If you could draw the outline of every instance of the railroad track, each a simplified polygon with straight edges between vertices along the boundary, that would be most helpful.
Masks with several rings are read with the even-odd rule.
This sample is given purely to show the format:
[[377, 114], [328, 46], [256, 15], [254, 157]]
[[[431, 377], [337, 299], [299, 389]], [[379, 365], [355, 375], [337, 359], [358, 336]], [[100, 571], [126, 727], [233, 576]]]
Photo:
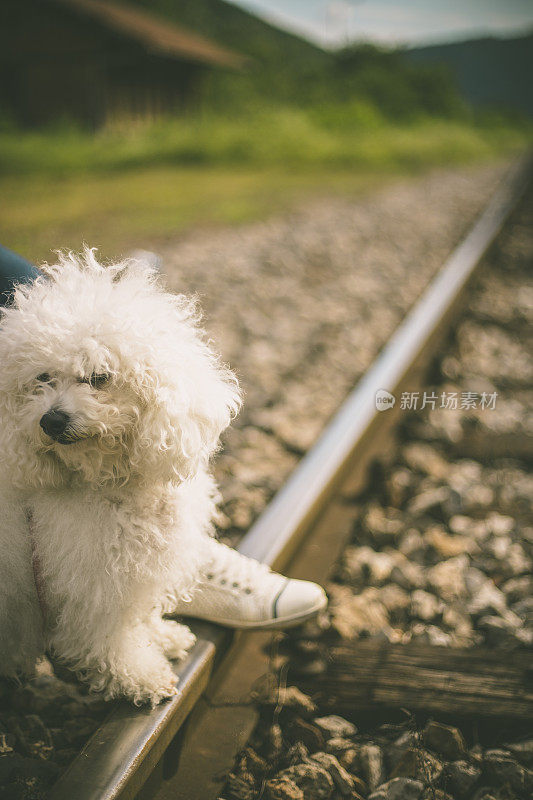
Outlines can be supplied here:
[[[447, 333], [461, 306], [477, 268], [524, 192], [531, 178], [531, 162], [524, 160], [514, 166], [470, 233], [453, 253], [321, 436], [239, 545], [238, 550], [292, 576], [324, 581], [346, 542], [345, 505], [336, 501], [339, 491], [353, 493], [363, 485], [371, 461], [384, 450], [400, 413], [399, 403], [385, 412], [376, 409], [376, 392], [383, 390], [398, 397], [407, 386], [411, 392], [420, 383], [442, 337]], [[254, 708], [243, 700], [266, 669], [264, 650], [270, 638], [268, 634], [236, 634], [203, 622], [193, 626], [199, 640], [186, 661], [176, 667], [181, 694], [155, 709], [137, 709], [119, 702], [52, 790], [50, 800], [109, 800], [119, 798], [171, 797], [192, 800], [207, 800], [219, 796], [221, 777], [247, 739], [256, 719]]]

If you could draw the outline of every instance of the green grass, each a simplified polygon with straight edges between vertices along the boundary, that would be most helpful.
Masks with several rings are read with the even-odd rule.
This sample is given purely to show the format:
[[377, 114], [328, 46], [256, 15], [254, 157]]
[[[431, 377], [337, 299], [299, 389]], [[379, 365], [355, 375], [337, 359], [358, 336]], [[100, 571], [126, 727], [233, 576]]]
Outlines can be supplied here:
[[3, 211], [0, 221], [0, 242], [34, 261], [48, 260], [55, 248], [79, 249], [83, 242], [97, 246], [106, 257], [115, 257], [135, 247], [157, 246], [158, 242], [174, 237], [193, 227], [234, 224], [262, 218], [294, 208], [312, 196], [355, 195], [381, 184], [388, 178], [385, 174], [322, 170], [285, 172], [279, 169], [233, 169], [214, 167], [156, 167], [103, 175], [77, 175], [51, 180], [47, 177], [26, 176], [4, 180], [2, 185]]
[[358, 102], [343, 106], [335, 105], [307, 110], [291, 108], [257, 111], [236, 118], [210, 114], [194, 118], [171, 118], [151, 124], [116, 124], [95, 135], [69, 128], [36, 133], [0, 132], [0, 175], [46, 174], [54, 177], [76, 173], [106, 173], [148, 166], [189, 165], [240, 165], [298, 167], [326, 166], [344, 168], [426, 165], [428, 161], [448, 162], [477, 155], [487, 156], [523, 141], [526, 132], [501, 121], [482, 126], [462, 121], [437, 120], [428, 118], [402, 125], [385, 121], [373, 106]]
[[71, 129], [35, 133], [1, 132], [0, 137], [0, 167], [3, 214], [0, 223], [0, 242], [36, 261], [50, 257], [50, 250], [61, 247], [79, 248], [83, 241], [101, 247], [105, 255], [114, 256], [132, 247], [152, 245], [161, 239], [175, 236], [194, 226], [238, 223], [292, 208], [309, 197], [336, 194], [355, 195], [391, 178], [431, 167], [488, 161], [506, 156], [525, 148], [529, 131], [498, 122], [482, 127], [467, 122], [424, 120], [403, 126], [386, 123], [373, 108], [361, 105], [306, 111], [289, 109], [251, 114], [245, 120], [210, 116], [194, 120], [165, 120], [156, 124], [110, 128], [95, 136]]

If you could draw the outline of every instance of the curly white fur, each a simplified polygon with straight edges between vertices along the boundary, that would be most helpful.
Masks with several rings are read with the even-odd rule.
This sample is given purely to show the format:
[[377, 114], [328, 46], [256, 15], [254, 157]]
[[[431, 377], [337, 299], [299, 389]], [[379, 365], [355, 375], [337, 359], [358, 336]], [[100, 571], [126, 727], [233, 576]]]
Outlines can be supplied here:
[[[124, 694], [136, 702], [155, 702], [174, 693], [175, 678], [168, 658], [182, 658], [195, 639], [189, 629], [161, 616], [193, 590], [214, 513], [216, 487], [208, 469], [209, 458], [218, 446], [219, 436], [240, 406], [236, 377], [218, 361], [200, 328], [195, 300], [163, 291], [152, 268], [133, 260], [103, 268], [90, 249], [81, 256], [61, 255], [57, 266], [45, 266], [46, 276], [16, 290], [13, 304], [3, 312], [0, 329], [0, 675], [30, 673], [38, 657], [48, 650], [76, 670], [94, 689], [105, 691], [107, 698]], [[58, 409], [70, 419], [63, 444], [47, 435], [39, 423], [49, 409]], [[32, 566], [32, 538], [46, 601], [46, 617], [43, 622]], [[27, 514], [33, 518], [30, 533]]]

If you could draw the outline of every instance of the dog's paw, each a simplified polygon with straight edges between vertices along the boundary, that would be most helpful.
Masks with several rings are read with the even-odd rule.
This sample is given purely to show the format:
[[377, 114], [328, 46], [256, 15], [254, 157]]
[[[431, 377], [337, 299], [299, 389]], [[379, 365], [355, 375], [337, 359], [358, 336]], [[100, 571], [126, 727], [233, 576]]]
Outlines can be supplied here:
[[180, 660], [184, 658], [188, 652], [196, 642], [196, 637], [188, 627], [171, 620], [161, 620], [160, 626], [158, 626], [158, 631], [160, 638], [160, 643], [166, 656], [175, 660]]
[[124, 670], [113, 668], [113, 673], [107, 677], [105, 688], [105, 695], [106, 699], [125, 697], [132, 701], [135, 705], [150, 704], [154, 707], [163, 700], [175, 695], [179, 692], [176, 687], [177, 679], [168, 660], [161, 652], [157, 653], [152, 648], [147, 648], [138, 652], [136, 661], [130, 660]]
[[135, 705], [139, 705], [149, 704], [153, 707], [157, 706], [160, 702], [178, 694], [178, 690], [176, 686], [177, 679], [170, 669], [163, 674], [150, 676], [150, 679], [142, 679], [139, 675], [135, 681], [134, 675], [123, 680], [119, 678], [113, 681], [108, 690], [107, 697], [125, 697], [132, 701]]
[[146, 697], [137, 702], [141, 704], [145, 702], [149, 702], [152, 708], [156, 706], [161, 702], [179, 694], [179, 690], [175, 684], [175, 677], [170, 685], [160, 687], [157, 691], [149, 693]]

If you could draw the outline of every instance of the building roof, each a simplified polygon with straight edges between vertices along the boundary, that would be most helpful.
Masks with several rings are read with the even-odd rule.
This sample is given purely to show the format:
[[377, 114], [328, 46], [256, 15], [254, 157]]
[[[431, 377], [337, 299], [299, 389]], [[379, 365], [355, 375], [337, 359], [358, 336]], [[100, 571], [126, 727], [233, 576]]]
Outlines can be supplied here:
[[245, 56], [224, 48], [207, 38], [179, 26], [150, 12], [134, 8], [128, 5], [104, 0], [50, 0], [57, 5], [62, 5], [81, 15], [93, 18], [106, 27], [141, 44], [149, 52], [172, 58], [189, 60], [209, 64], [234, 68], [243, 67], [247, 60]]

